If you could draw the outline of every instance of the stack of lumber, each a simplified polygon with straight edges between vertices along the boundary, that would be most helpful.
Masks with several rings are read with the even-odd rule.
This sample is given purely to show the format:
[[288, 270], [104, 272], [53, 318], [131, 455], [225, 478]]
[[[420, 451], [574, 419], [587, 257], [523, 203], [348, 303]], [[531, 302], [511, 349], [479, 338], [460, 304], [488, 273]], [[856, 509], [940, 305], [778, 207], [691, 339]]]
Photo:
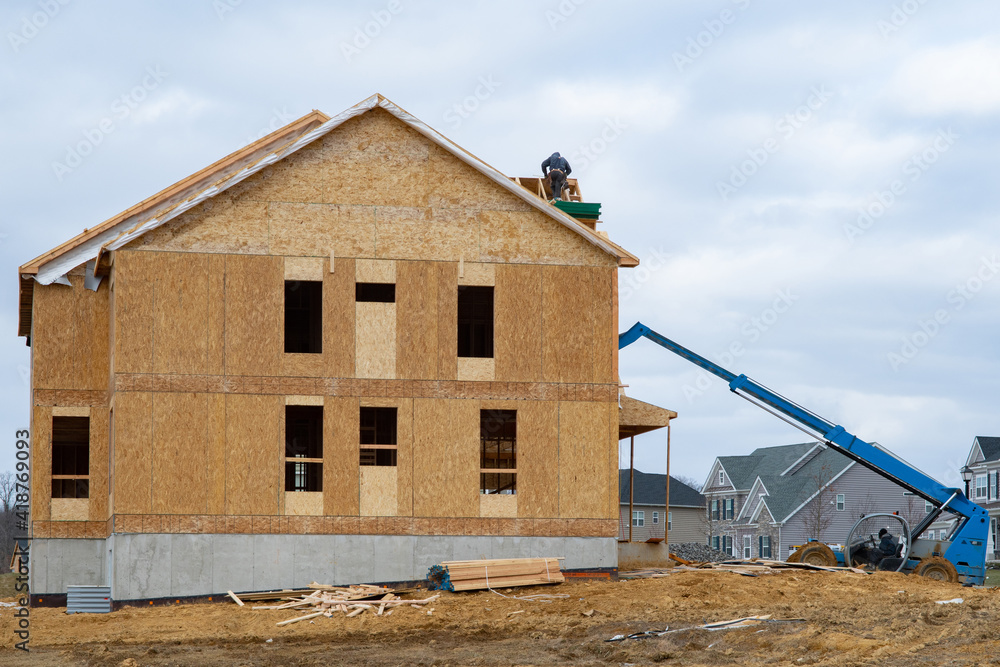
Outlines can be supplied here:
[[653, 568], [620, 573], [619, 577], [623, 579], [654, 578], [665, 577], [675, 573], [688, 572], [695, 570], [717, 570], [728, 571], [745, 576], [757, 576], [765, 574], [772, 574], [787, 570], [806, 570], [830, 572], [849, 572], [863, 574], [868, 574], [866, 571], [854, 568], [821, 566], [803, 563], [758, 559], [750, 560], [735, 560], [718, 563], [714, 562], [692, 563], [671, 568]]
[[479, 590], [562, 583], [565, 579], [560, 569], [560, 558], [522, 558], [520, 559], [491, 559], [463, 561], [448, 561], [431, 567], [428, 574], [431, 589], [458, 591]]
[[[426, 605], [439, 597], [439, 595], [417, 600], [403, 599], [393, 592], [383, 588], [361, 585], [362, 586], [341, 587], [323, 586], [313, 589], [307, 594], [297, 595], [287, 602], [278, 605], [256, 606], [252, 610], [288, 610], [308, 613], [278, 622], [276, 626], [283, 626], [322, 616], [329, 618], [338, 613], [344, 613], [348, 618], [359, 616], [368, 611], [377, 616], [390, 616], [394, 608], [406, 605], [419, 609], [424, 609]], [[251, 599], [255, 594], [240, 596], [230, 593], [234, 600], [243, 607], [243, 600]]]

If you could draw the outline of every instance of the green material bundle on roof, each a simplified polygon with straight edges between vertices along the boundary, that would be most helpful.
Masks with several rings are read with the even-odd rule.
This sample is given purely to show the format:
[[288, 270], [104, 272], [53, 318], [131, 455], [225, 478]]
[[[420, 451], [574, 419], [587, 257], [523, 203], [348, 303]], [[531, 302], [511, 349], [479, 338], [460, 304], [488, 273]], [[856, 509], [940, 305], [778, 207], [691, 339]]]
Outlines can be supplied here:
[[598, 220], [600, 213], [601, 203], [591, 203], [557, 200], [553, 203], [558, 208], [572, 217], [579, 219], [583, 219]]

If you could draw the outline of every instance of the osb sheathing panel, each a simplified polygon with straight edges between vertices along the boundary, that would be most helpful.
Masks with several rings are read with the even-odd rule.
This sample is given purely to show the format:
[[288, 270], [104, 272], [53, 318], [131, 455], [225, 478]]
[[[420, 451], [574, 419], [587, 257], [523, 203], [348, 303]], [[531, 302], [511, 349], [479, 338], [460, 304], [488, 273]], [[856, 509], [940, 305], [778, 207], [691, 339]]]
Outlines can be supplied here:
[[533, 209], [526, 211], [503, 211], [483, 210], [479, 215], [479, 237], [481, 244], [480, 261], [504, 263], [525, 263], [606, 266], [617, 266], [617, 259], [592, 244], [576, 233], [539, 211]]
[[323, 477], [324, 515], [359, 515], [359, 432], [359, 402], [357, 398], [344, 398], [326, 397], [324, 404]]
[[396, 466], [360, 466], [360, 516], [395, 516], [397, 512], [398, 475]]
[[428, 262], [404, 262], [397, 262], [396, 297], [396, 376], [400, 379], [437, 379], [438, 345], [438, 272], [436, 264]]
[[227, 450], [227, 425], [226, 396], [222, 394], [204, 394], [203, 398], [207, 415], [205, 428], [206, 432], [205, 447], [206, 445], [207, 490], [206, 497], [207, 513], [217, 515], [225, 514], [226, 508]]
[[33, 521], [45, 521], [50, 519], [51, 480], [52, 466], [51, 455], [52, 441], [52, 407], [34, 406], [32, 412], [30, 446], [31, 454], [30, 467], [32, 492], [30, 497], [31, 507], [31, 516]]
[[362, 259], [357, 259], [355, 262], [355, 280], [359, 283], [397, 283], [396, 262], [392, 260]]
[[559, 516], [565, 518], [612, 518], [609, 514], [610, 477], [608, 467], [609, 462], [608, 449], [617, 447], [617, 438], [611, 440], [609, 403], [563, 401], [559, 406]]
[[495, 358], [482, 358], [464, 357], [457, 360], [457, 379], [461, 381], [472, 381], [489, 382], [495, 380]]
[[151, 512], [152, 450], [152, 392], [126, 392], [117, 394], [115, 398], [114, 506], [113, 513], [124, 513], [147, 514]]
[[108, 507], [109, 445], [109, 408], [92, 408], [90, 416], [89, 459], [89, 514], [83, 520], [102, 521], [108, 520], [109, 515]]
[[[596, 306], [592, 300], [591, 279], [592, 271], [587, 267], [542, 267], [542, 373], [544, 381], [584, 383], [593, 381], [594, 364], [593, 360], [594, 342], [593, 338]], [[602, 304], [605, 309], [610, 304]]]
[[274, 254], [328, 256], [332, 250], [336, 257], [374, 257], [376, 237], [375, 226], [375, 209], [370, 206], [346, 206], [331, 204], [275, 202], [270, 202], [269, 215], [270, 252]]
[[495, 286], [496, 264], [491, 263], [469, 262], [463, 261], [459, 263], [459, 272], [458, 285], [483, 286]]
[[92, 500], [85, 498], [53, 498], [51, 501], [51, 521], [88, 521], [91, 513], [90, 507]]
[[426, 181], [430, 189], [427, 200], [429, 206], [450, 209], [467, 209], [498, 210], [526, 212], [532, 210], [527, 202], [495, 183], [486, 176], [436, 144], [429, 144], [429, 152], [428, 171]]
[[[213, 312], [222, 308], [220, 300], [213, 303], [212, 296], [222, 297], [222, 294], [211, 294], [210, 257], [204, 254], [153, 252], [145, 265], [151, 269], [154, 283], [153, 294], [153, 373], [180, 373], [184, 374], [221, 372], [222, 360], [220, 355], [223, 332], [217, 327], [209, 327]], [[214, 268], [218, 271], [223, 268], [216, 262]]]
[[413, 494], [414, 488], [413, 465], [413, 399], [395, 399], [397, 410], [397, 504], [395, 514], [399, 516], [411, 516], [413, 512]]
[[593, 382], [602, 383], [617, 382], [616, 361], [618, 350], [617, 316], [614, 308], [617, 288], [617, 268], [594, 268], [589, 270], [591, 279], [591, 293], [594, 317], [594, 331], [593, 335], [594, 357]]
[[284, 259], [284, 281], [322, 281], [324, 278], [324, 257], [294, 257], [286, 256]]
[[439, 262], [436, 266], [438, 276], [437, 309], [437, 364], [438, 380], [455, 380], [457, 376], [457, 262]]
[[608, 420], [609, 428], [608, 436], [609, 442], [615, 442], [615, 446], [608, 448], [608, 487], [609, 487], [607, 516], [618, 516], [620, 511], [619, 506], [619, 476], [618, 472], [619, 466], [619, 408], [615, 402], [607, 403], [609, 416]]
[[84, 289], [84, 276], [71, 276], [72, 287], [54, 284], [45, 286], [36, 283], [33, 292], [33, 316], [32, 349], [33, 387], [38, 388], [67, 389], [106, 389], [108, 377], [109, 295], [108, 281], [104, 279], [96, 292]]
[[115, 253], [116, 260], [113, 270], [115, 274], [115, 319], [114, 346], [115, 372], [128, 373], [152, 373], [153, 345], [153, 253], [120, 250]]
[[502, 265], [497, 265], [494, 298], [496, 381], [509, 382], [541, 382], [542, 300], [542, 267], [529, 265]]
[[226, 262], [226, 280], [225, 319], [226, 343], [225, 360], [227, 375], [277, 375], [280, 371], [283, 351], [284, 301], [283, 257], [229, 255]]
[[417, 517], [466, 517], [479, 516], [479, 405], [477, 401], [440, 399], [414, 399], [414, 440], [413, 467], [414, 489], [413, 514]]
[[153, 396], [152, 498], [152, 512], [158, 514], [198, 514], [207, 512], [208, 503], [209, 469], [205, 463], [208, 459], [211, 434], [207, 431], [212, 425], [210, 395], [206, 394], [157, 392]]
[[284, 515], [306, 515], [317, 516], [323, 514], [324, 501], [322, 492], [284, 492]]
[[398, 205], [392, 206], [387, 204], [376, 207], [377, 256], [381, 258], [439, 260], [457, 261], [463, 257], [477, 259], [480, 253], [479, 212], [474, 210], [430, 208]]
[[396, 379], [396, 303], [356, 302], [356, 328], [355, 343], [356, 363], [355, 376], [361, 378]]
[[350, 377], [354, 375], [355, 361], [356, 308], [355, 303], [355, 260], [334, 258], [334, 273], [329, 272], [329, 258], [324, 265], [325, 273], [323, 291], [323, 356], [326, 361], [327, 370], [326, 375], [334, 377]]
[[[526, 518], [554, 518], [559, 516], [559, 454], [560, 450], [559, 403], [552, 401], [518, 401], [517, 406], [517, 480], [518, 516]], [[484, 402], [484, 409], [494, 408], [492, 404]]]
[[518, 515], [518, 496], [515, 494], [480, 494], [480, 516], [492, 518], [516, 518]]
[[266, 254], [268, 235], [268, 206], [266, 201], [256, 201], [240, 197], [231, 190], [220, 194], [188, 211], [167, 223], [141, 236], [127, 247], [134, 249], [161, 250], [191, 252], [251, 254]]
[[226, 468], [226, 513], [238, 515], [278, 515], [284, 479], [284, 444], [281, 429], [285, 407], [282, 397], [228, 394], [226, 398], [227, 463]]

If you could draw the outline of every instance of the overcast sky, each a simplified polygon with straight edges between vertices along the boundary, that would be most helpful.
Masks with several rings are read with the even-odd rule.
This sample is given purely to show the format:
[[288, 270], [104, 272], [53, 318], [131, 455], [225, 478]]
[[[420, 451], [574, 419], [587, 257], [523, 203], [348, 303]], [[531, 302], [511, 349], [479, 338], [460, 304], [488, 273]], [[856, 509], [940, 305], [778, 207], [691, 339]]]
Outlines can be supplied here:
[[[16, 336], [16, 267], [314, 108], [332, 115], [378, 91], [507, 175], [537, 175], [541, 160], [556, 149], [569, 158], [587, 201], [602, 202], [603, 229], [643, 261], [641, 268], [620, 270], [620, 331], [638, 320], [736, 372], [747, 374], [868, 441], [875, 440], [939, 479], [954, 485], [975, 435], [1000, 435], [1000, 243], [996, 216], [1000, 145], [1000, 4], [961, 0], [847, 0], [835, 3], [729, 0], [646, 3], [591, 0], [422, 2], [405, 0], [340, 3], [295, 1], [84, 2], [80, 0], [9, 0], [0, 7], [2, 89], [0, 253], [9, 274], [2, 300], [0, 470], [13, 467], [15, 429], [28, 427], [28, 347]], [[670, 472], [703, 480], [715, 456], [746, 454], [755, 448], [806, 441], [804, 435], [731, 394], [724, 384], [645, 340], [621, 353], [621, 373], [631, 396], [675, 410]], [[637, 438], [637, 468], [663, 472], [665, 432]]]

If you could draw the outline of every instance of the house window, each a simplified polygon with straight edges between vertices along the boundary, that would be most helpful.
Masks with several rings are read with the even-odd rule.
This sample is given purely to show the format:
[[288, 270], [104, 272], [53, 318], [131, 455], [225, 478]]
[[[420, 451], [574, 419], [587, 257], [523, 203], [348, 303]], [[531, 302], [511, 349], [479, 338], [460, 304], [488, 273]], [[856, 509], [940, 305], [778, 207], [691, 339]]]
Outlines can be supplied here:
[[771, 558], [771, 553], [770, 536], [763, 535], [759, 537], [759, 558]]
[[375, 466], [397, 466], [397, 407], [360, 407], [360, 465]]
[[725, 483], [725, 475], [724, 471], [720, 470], [719, 473], [719, 485], [724, 485]]
[[720, 519], [719, 504], [718, 498], [711, 501], [711, 519], [716, 520]]
[[323, 433], [322, 429], [323, 419], [323, 406], [314, 406], [286, 405], [285, 410], [285, 492], [322, 492]]
[[735, 502], [733, 498], [728, 498], [724, 500], [725, 504], [725, 519], [734, 519], [734, 508]]
[[458, 329], [457, 343], [458, 357], [492, 358], [494, 354], [493, 338], [494, 334], [494, 288], [485, 286], [459, 286], [457, 315]]
[[672, 512], [667, 511], [667, 529], [668, 531], [672, 529]]
[[89, 417], [71, 416], [55, 416], [52, 420], [52, 498], [89, 498]]
[[370, 302], [391, 303], [395, 303], [395, 284], [391, 283], [356, 283], [356, 302]]
[[837, 511], [844, 511], [846, 503], [845, 500], [845, 494], [836, 494], [836, 507]]
[[289, 353], [322, 353], [322, 281], [285, 281], [284, 352]]
[[743, 535], [743, 558], [747, 559], [751, 558], [752, 542], [752, 537], [749, 535]]
[[981, 498], [985, 498], [987, 493], [987, 475], [976, 475], [976, 486], [975, 493], [977, 499]]
[[712, 548], [717, 551], [721, 550], [720, 549], [720, 536], [714, 536], [711, 538], [712, 542]]
[[932, 540], [932, 541], [936, 539], [936, 531], [932, 530], [928, 530], [930, 531], [927, 531], [927, 539]]
[[732, 557], [733, 553], [733, 536], [724, 536], [724, 547], [723, 552]]
[[925, 501], [925, 514], [928, 514], [934, 511], [935, 507], [934, 504], [929, 501]]
[[644, 511], [632, 511], [632, 527], [644, 527]]
[[516, 494], [516, 410], [480, 410], [481, 459], [481, 494]]
[[658, 511], [654, 511], [652, 514], [652, 524], [654, 525], [658, 525], [659, 521], [659, 515]]

